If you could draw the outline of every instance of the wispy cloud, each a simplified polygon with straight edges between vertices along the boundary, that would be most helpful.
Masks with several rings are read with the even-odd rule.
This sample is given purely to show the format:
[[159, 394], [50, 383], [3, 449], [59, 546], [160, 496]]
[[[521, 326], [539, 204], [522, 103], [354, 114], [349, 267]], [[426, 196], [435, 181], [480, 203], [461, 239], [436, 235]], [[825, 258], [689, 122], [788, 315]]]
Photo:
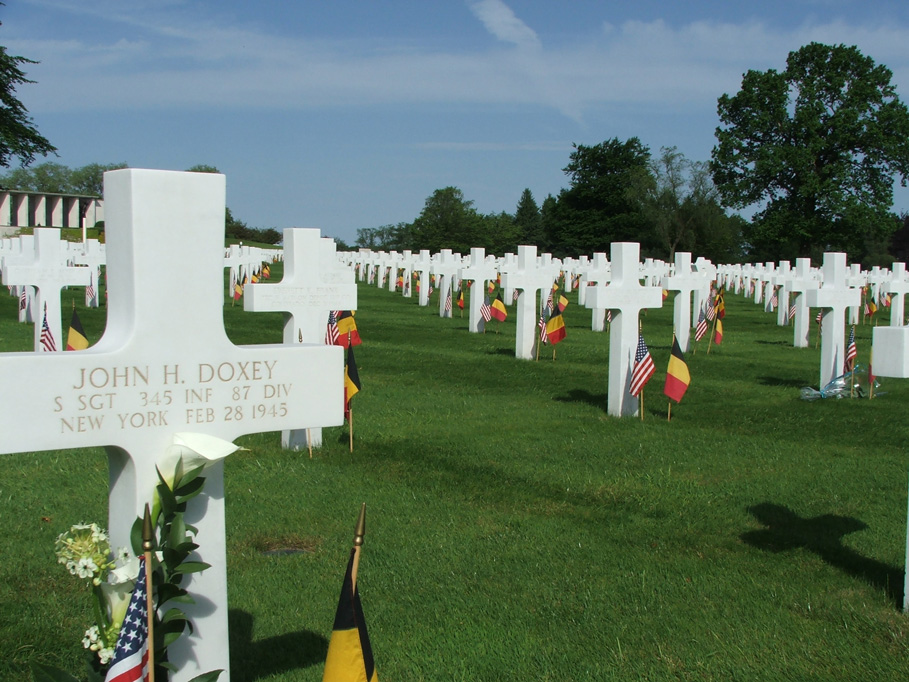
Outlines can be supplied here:
[[14, 35], [8, 42], [9, 51], [42, 61], [27, 71], [39, 84], [24, 87], [20, 94], [31, 111], [173, 109], [193, 107], [304, 109], [319, 107], [359, 107], [390, 104], [483, 104], [550, 108], [580, 121], [590, 112], [617, 105], [681, 110], [714, 105], [719, 94], [736, 91], [746, 69], [783, 68], [787, 53], [813, 40], [857, 45], [864, 53], [889, 66], [905, 99], [909, 93], [909, 25], [855, 26], [836, 21], [784, 30], [757, 22], [738, 24], [701, 21], [674, 27], [662, 21], [628, 21], [616, 26], [604, 23], [602, 32], [583, 41], [547, 45], [500, 0], [481, 0], [468, 6], [492, 35], [516, 48], [451, 52], [428, 45], [402, 47], [377, 41], [313, 40], [277, 35], [254, 26], [220, 25], [210, 18], [195, 16], [186, 6], [174, 5], [163, 15], [151, 10], [94, 17], [107, 23], [99, 38], [45, 39], [39, 25], [32, 36]]
[[501, 0], [479, 0], [468, 4], [470, 9], [490, 33], [503, 42], [511, 43], [522, 48], [540, 49], [541, 45], [536, 32], [529, 27], [515, 15], [513, 11]]

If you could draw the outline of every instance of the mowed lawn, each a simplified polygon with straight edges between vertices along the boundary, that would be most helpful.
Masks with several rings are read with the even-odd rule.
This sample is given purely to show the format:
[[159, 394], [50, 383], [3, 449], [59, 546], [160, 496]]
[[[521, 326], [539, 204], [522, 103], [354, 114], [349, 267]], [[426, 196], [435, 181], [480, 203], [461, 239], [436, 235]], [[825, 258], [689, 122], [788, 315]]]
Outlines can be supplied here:
[[[439, 319], [437, 293], [430, 306], [360, 283], [357, 321], [364, 344], [354, 349], [363, 388], [354, 399], [354, 453], [349, 453], [346, 426], [324, 429], [324, 447], [314, 453], [281, 451], [279, 433], [246, 436], [225, 464], [232, 681], [320, 679], [359, 504], [367, 502], [367, 531], [358, 581], [380, 680], [903, 680], [909, 675], [908, 616], [901, 613], [906, 537], [908, 382], [885, 378], [876, 399], [801, 401], [799, 388], [819, 384], [819, 349], [792, 348], [792, 329], [741, 296], [728, 295], [723, 345], [687, 354], [692, 386], [667, 423], [663, 387], [671, 340], [671, 300], [642, 316], [643, 332], [658, 369], [645, 391], [645, 420], [607, 417], [608, 333], [590, 332], [590, 313], [569, 294], [566, 340], [534, 362], [514, 359], [515, 307], [506, 322], [480, 335], [467, 333], [467, 318]], [[102, 449], [9, 455], [0, 457], [0, 680], [28, 679], [28, 661], [41, 661], [81, 672], [81, 635], [91, 623], [89, 595], [54, 559], [53, 540], [78, 520], [106, 522], [107, 460]], [[282, 314], [247, 313], [227, 301], [223, 318], [235, 343], [277, 343], [281, 340]], [[15, 299], [0, 295], [0, 351], [30, 350], [33, 329], [17, 323]], [[104, 327], [104, 312], [77, 308], [89, 337], [96, 342]], [[867, 364], [872, 327], [856, 327], [859, 361]], [[63, 293], [65, 311], [82, 293], [74, 288]], [[3, 385], [1, 391], [27, 391], [29, 387]]]

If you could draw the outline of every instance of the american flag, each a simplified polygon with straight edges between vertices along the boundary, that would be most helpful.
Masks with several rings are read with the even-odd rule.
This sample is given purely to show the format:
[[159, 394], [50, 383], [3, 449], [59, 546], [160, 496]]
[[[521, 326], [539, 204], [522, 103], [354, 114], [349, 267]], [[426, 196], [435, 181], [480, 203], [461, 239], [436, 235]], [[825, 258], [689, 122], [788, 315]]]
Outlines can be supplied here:
[[335, 311], [330, 311], [329, 314], [325, 342], [326, 345], [337, 345], [340, 337], [337, 322], [337, 317]]
[[93, 271], [90, 275], [90, 283], [86, 289], [85, 292], [86, 297], [88, 300], [92, 300], [96, 297], [96, 293], [93, 285], [94, 279], [94, 274]]
[[19, 300], [19, 311], [24, 311], [27, 306], [27, 297], [26, 288], [23, 286], [20, 293]]
[[716, 314], [714, 301], [715, 297], [712, 291], [708, 297], [706, 305], [706, 316], [708, 320], [712, 321]]
[[708, 325], [705, 314], [704, 307], [702, 307], [699, 313], [698, 323], [697, 321], [695, 340], [699, 342], [706, 333], [708, 329]]
[[789, 308], [788, 315], [788, 319], [793, 319], [796, 313], [796, 304], [794, 299]]
[[113, 658], [105, 678], [105, 682], [130, 682], [147, 679], [148, 671], [148, 623], [145, 557], [139, 557], [140, 567], [135, 586], [119, 635]]
[[612, 320], [612, 312], [611, 310], [607, 310], [606, 315], [606, 322], [610, 324], [611, 324]]
[[546, 326], [545, 313], [539, 317], [538, 327], [540, 331], [539, 337], [540, 341], [544, 345], [548, 343], [548, 336]]
[[40, 337], [40, 343], [45, 352], [56, 352], [57, 350], [55, 341], [48, 325], [47, 316], [47, 307], [45, 303], [44, 309], [44, 313]]
[[771, 307], [775, 309], [778, 304], [778, 295], [776, 287], [773, 291], [770, 303]]
[[649, 380], [655, 374], [655, 367], [651, 356], [641, 334], [640, 333], [632, 371], [630, 391], [633, 396], [637, 397]]
[[486, 294], [482, 305], [480, 309], [480, 313], [482, 318], [485, 322], [489, 322], [492, 316], [491, 313], [491, 307], [489, 298], [488, 294]]
[[819, 326], [822, 322], [823, 316], [823, 309], [822, 309], [818, 311], [818, 312], [815, 319], [816, 322]]
[[519, 297], [520, 293], [519, 289], [514, 289], [513, 292], [513, 303], [516, 303]]
[[451, 292], [449, 289], [445, 303], [445, 311], [449, 313], [452, 309], [452, 297]]
[[844, 372], [849, 372], [854, 368], [855, 360], [857, 354], [857, 350], [855, 341], [854, 326], [851, 329], [845, 355], [844, 368]]

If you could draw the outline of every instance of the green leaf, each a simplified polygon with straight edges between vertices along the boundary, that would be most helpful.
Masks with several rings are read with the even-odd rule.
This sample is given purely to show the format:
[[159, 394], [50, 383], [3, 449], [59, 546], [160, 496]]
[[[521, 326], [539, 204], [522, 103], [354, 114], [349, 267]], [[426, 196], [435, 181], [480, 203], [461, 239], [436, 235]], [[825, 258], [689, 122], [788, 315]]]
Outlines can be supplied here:
[[182, 634], [182, 630], [178, 633], [169, 633], [164, 635], [162, 639], [163, 644], [164, 648], [168, 646], [179, 638]]
[[199, 561], [185, 561], [173, 570], [175, 573], [184, 574], [199, 572], [204, 570], [210, 567], [210, 564]]
[[175, 549], [181, 544], [185, 542], [187, 537], [183, 513], [176, 513], [168, 528], [167, 543], [171, 549]]
[[137, 517], [131, 528], [130, 535], [130, 543], [134, 556], [141, 556], [143, 551], [142, 547], [143, 541], [142, 535], [143, 527], [143, 520], [141, 517]]
[[161, 502], [161, 507], [165, 517], [169, 517], [177, 511], [177, 502], [172, 492], [165, 482], [161, 481], [156, 488]]
[[52, 666], [34, 662], [30, 662], [30, 666], [34, 682], [80, 682], [79, 679], [66, 672]]
[[191, 679], [189, 682], [215, 682], [219, 677], [223, 670], [219, 669], [219, 670], [210, 671], [197, 676]]
[[182, 502], [198, 495], [202, 490], [206, 479], [203, 477], [199, 477], [188, 481], [181, 481], [181, 485], [174, 490], [175, 496]]

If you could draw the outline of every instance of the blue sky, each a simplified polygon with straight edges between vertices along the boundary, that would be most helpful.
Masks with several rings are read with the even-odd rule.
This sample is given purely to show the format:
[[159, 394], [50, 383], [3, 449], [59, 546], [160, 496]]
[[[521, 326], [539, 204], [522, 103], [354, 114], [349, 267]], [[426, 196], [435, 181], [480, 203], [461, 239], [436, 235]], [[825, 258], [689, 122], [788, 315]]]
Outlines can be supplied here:
[[[235, 0], [9, 0], [0, 9], [0, 42], [12, 53], [41, 61], [26, 70], [36, 84], [23, 86], [18, 93], [42, 133], [60, 150], [56, 161], [75, 168], [92, 162], [181, 170], [200, 163], [217, 166], [227, 177], [228, 204], [235, 216], [255, 227], [318, 227], [325, 234], [352, 242], [358, 229], [414, 220], [434, 189], [456, 185], [480, 212], [513, 212], [524, 188], [530, 188], [538, 203], [568, 184], [563, 172], [574, 143], [591, 145], [613, 138], [639, 137], [654, 153], [673, 144], [691, 160], [708, 160], [715, 138], [717, 97], [736, 92], [747, 69], [784, 68], [787, 53], [811, 41], [850, 44], [891, 69], [900, 98], [909, 104], [909, 4], [906, 0], [666, 1], [420, 0], [245, 1]], [[896, 211], [909, 210], [909, 191], [897, 190]]]

